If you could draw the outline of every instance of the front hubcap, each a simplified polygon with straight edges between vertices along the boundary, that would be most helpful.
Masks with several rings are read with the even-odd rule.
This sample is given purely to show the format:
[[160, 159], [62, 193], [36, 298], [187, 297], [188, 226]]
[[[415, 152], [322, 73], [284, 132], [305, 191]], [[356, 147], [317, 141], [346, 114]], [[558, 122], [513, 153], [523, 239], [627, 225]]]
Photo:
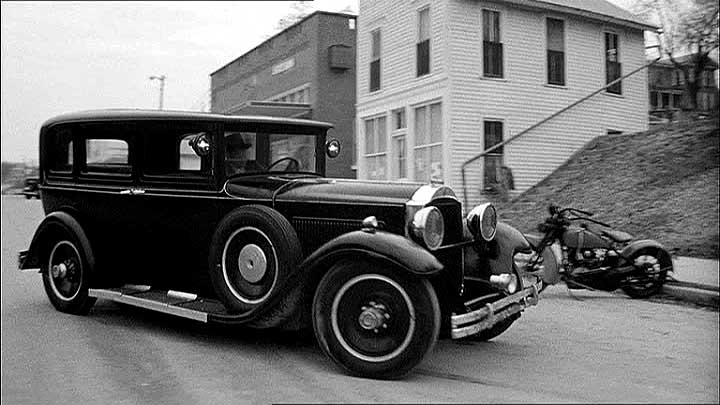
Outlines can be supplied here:
[[370, 301], [367, 306], [362, 306], [360, 316], [359, 314], [358, 320], [361, 327], [366, 330], [372, 330], [376, 333], [379, 333], [380, 328], [387, 329], [388, 326], [386, 322], [390, 319], [390, 315], [388, 314], [384, 305], [375, 303], [374, 301]]

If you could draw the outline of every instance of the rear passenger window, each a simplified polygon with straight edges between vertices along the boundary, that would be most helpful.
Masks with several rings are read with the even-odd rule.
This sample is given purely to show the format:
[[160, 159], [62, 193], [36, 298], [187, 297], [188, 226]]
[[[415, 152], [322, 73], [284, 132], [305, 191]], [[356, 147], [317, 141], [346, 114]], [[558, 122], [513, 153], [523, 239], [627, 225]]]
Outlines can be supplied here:
[[131, 170], [129, 158], [129, 149], [127, 141], [118, 139], [86, 139], [85, 143], [86, 159], [86, 167], [89, 172], [111, 172], [130, 173]]

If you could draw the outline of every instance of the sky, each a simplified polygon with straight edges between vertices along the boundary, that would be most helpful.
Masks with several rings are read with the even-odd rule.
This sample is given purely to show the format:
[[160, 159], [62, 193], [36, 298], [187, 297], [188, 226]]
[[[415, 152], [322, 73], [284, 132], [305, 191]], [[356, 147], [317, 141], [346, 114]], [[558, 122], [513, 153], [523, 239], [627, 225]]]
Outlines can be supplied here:
[[[159, 80], [149, 80], [150, 76], [165, 75], [164, 109], [204, 111], [209, 105], [209, 74], [258, 45], [274, 33], [278, 21], [293, 11], [290, 1], [189, 2], [21, 2], [1, 1], [0, 6], [2, 58], [1, 65], [1, 161], [36, 162], [38, 154], [37, 141], [39, 128], [44, 121], [56, 115], [74, 111], [101, 108], [158, 108]], [[348, 8], [357, 11], [357, 0], [316, 0], [308, 3], [313, 10], [340, 11]], [[625, 7], [632, 0], [611, 0]]]

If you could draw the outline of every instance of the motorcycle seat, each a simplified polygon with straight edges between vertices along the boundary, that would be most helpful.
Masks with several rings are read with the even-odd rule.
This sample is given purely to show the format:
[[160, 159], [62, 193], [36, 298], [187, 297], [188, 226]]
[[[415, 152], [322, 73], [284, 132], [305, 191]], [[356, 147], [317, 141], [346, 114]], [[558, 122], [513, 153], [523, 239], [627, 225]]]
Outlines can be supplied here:
[[602, 235], [606, 236], [616, 242], [621, 243], [627, 242], [633, 240], [634, 236], [622, 231], [612, 230], [603, 230]]

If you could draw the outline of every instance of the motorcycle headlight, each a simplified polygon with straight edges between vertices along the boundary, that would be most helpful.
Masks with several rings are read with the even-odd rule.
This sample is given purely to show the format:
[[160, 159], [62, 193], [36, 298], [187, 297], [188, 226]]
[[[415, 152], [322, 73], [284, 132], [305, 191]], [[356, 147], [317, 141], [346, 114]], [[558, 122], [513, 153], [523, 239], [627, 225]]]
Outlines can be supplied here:
[[411, 233], [416, 241], [421, 242], [430, 250], [434, 250], [440, 247], [443, 241], [444, 235], [444, 219], [441, 212], [437, 207], [432, 206], [423, 208], [416, 212], [411, 223]]
[[477, 206], [471, 210], [466, 219], [467, 226], [468, 228], [476, 238], [479, 237], [486, 241], [492, 241], [495, 235], [497, 227], [497, 215], [494, 206], [490, 203], [486, 203]]

